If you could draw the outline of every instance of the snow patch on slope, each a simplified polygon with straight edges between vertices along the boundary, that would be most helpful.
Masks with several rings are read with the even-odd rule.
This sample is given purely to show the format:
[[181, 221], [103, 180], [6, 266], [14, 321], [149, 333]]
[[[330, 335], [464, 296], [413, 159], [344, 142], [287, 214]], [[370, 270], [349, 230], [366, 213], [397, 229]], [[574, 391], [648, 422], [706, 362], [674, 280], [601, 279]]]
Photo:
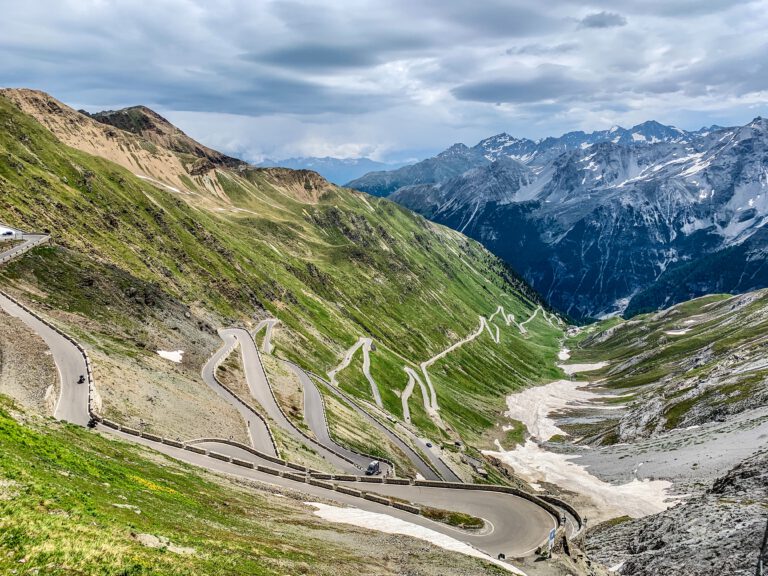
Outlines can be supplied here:
[[169, 351], [157, 350], [157, 354], [163, 358], [171, 361], [177, 363], [182, 363], [184, 351], [180, 350], [174, 351]]
[[525, 576], [525, 573], [511, 565], [497, 560], [465, 543], [438, 532], [385, 514], [370, 512], [351, 507], [345, 508], [314, 502], [307, 502], [307, 504], [316, 508], [315, 514], [328, 521], [347, 524], [390, 534], [399, 534], [414, 537], [428, 542], [443, 549], [481, 559], [501, 567], [514, 574]]

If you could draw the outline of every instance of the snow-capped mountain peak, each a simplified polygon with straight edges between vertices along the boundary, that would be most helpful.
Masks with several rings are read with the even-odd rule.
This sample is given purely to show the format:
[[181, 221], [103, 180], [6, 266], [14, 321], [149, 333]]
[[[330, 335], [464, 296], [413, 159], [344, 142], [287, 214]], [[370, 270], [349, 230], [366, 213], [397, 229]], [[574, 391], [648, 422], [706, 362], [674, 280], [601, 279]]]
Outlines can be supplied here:
[[[418, 171], [400, 171], [397, 181], [388, 179], [393, 199], [433, 219], [475, 237], [515, 267], [555, 305], [576, 317], [596, 317], [614, 310], [614, 302], [629, 302], [632, 310], [655, 302], [654, 284], [680, 267], [729, 249], [732, 253], [727, 265], [711, 271], [707, 279], [679, 292], [691, 297], [710, 291], [736, 291], [768, 286], [768, 267], [762, 266], [768, 246], [768, 166], [768, 120], [760, 117], [741, 127], [723, 128], [716, 126], [691, 132], [650, 120], [632, 127], [592, 132], [577, 131], [537, 141], [500, 134], [483, 140], [472, 148], [460, 147], [462, 160], [447, 163], [440, 157], [422, 162]], [[642, 306], [632, 296], [641, 294]]]

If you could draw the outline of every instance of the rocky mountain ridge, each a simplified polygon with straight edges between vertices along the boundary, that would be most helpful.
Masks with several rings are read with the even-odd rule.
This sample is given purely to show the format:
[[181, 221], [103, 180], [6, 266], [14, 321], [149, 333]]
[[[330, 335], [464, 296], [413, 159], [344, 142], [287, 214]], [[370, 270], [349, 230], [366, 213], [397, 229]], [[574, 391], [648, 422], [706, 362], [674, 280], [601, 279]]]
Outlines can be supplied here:
[[207, 162], [196, 169], [199, 173], [203, 168], [210, 169], [216, 166], [224, 166], [235, 168], [247, 165], [243, 161], [221, 153], [205, 146], [194, 140], [159, 114], [151, 109], [144, 106], [135, 106], [115, 111], [111, 110], [90, 114], [84, 111], [79, 111], [99, 122], [140, 136], [157, 145], [180, 154], [191, 155]]
[[727, 574], [735, 576], [753, 576], [757, 565], [761, 540], [766, 527], [766, 511], [765, 504], [768, 500], [768, 451], [763, 450], [740, 464], [715, 481], [706, 492], [658, 514], [613, 525], [598, 526], [587, 535], [588, 550], [592, 558], [614, 568], [615, 573], [638, 576], [654, 576], [660, 574], [674, 574], [680, 576], [691, 576], [707, 574]]
[[[370, 174], [348, 185], [375, 194], [389, 194], [393, 200], [477, 239], [508, 262], [557, 307], [578, 320], [616, 313], [646, 311], [715, 291], [741, 292], [768, 286], [768, 274], [761, 265], [764, 243], [760, 232], [768, 216], [768, 121], [759, 117], [743, 127], [704, 129], [692, 133], [653, 122], [589, 134], [577, 132], [538, 141], [496, 135], [471, 148], [457, 144], [435, 158], [392, 172]], [[721, 251], [733, 247], [725, 275], [713, 270], [693, 283], [679, 282], [684, 287], [667, 294], [653, 286], [686, 265], [689, 273]]]

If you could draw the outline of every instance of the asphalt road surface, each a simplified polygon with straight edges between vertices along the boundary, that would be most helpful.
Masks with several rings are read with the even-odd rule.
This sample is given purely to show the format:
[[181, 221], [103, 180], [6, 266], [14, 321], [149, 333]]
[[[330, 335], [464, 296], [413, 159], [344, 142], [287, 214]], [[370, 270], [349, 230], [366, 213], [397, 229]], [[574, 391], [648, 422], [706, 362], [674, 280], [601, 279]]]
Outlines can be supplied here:
[[[544, 543], [550, 530], [556, 526], [555, 519], [539, 506], [525, 499], [509, 494], [479, 490], [468, 490], [354, 482], [338, 482], [355, 489], [399, 498], [418, 504], [465, 512], [481, 518], [486, 522], [486, 529], [475, 533], [465, 531], [387, 506], [304, 483], [237, 466], [233, 464], [116, 431], [99, 425], [100, 430], [128, 441], [142, 444], [182, 461], [211, 470], [297, 490], [308, 495], [308, 501], [313, 496], [370, 511], [386, 514], [445, 534], [473, 545], [493, 556], [503, 553], [509, 558], [524, 556], [532, 553], [536, 547]], [[277, 465], [260, 460], [255, 455], [243, 458], [276, 469], [282, 469]]]
[[[304, 394], [304, 420], [319, 442], [325, 446], [331, 447], [336, 452], [342, 454], [351, 460], [364, 471], [374, 458], [356, 453], [338, 444], [331, 438], [324, 412], [324, 404], [319, 391], [313, 381], [301, 368], [290, 362], [282, 362], [286, 367], [297, 375], [303, 388]], [[389, 475], [389, 465], [381, 461], [380, 466], [382, 475]]]
[[219, 331], [220, 336], [228, 342], [231, 337], [239, 341], [245, 378], [252, 396], [259, 404], [273, 422], [297, 441], [319, 455], [337, 469], [348, 473], [359, 474], [361, 470], [359, 466], [346, 460], [322, 445], [309, 441], [286, 417], [278, 406], [271, 389], [256, 346], [251, 336], [246, 330], [237, 328], [227, 328]]
[[215, 376], [216, 367], [230, 354], [237, 344], [237, 338], [232, 334], [228, 334], [220, 331], [220, 335], [224, 342], [223, 346], [212, 356], [202, 369], [202, 378], [217, 394], [231, 404], [239, 412], [246, 423], [253, 448], [268, 455], [277, 456], [269, 430], [266, 423], [249, 407], [241, 402], [218, 382]]
[[0, 293], [0, 306], [6, 313], [19, 319], [33, 331], [43, 338], [50, 350], [57, 368], [60, 384], [60, 394], [55, 407], [54, 417], [58, 419], [85, 426], [90, 418], [88, 411], [89, 386], [86, 380], [82, 385], [78, 383], [80, 376], [88, 374], [85, 359], [74, 344], [11, 300]]
[[328, 383], [323, 381], [328, 391], [333, 394], [350, 407], [373, 426], [386, 435], [395, 445], [399, 447], [408, 458], [420, 474], [427, 480], [441, 480], [440, 476], [426, 463], [424, 458], [420, 455], [406, 442], [386, 425], [382, 423], [352, 399], [337, 388]]
[[[29, 312], [4, 295], [0, 294], [0, 308], [10, 315], [19, 319], [33, 331], [43, 338], [50, 350], [57, 368], [60, 385], [60, 394], [55, 407], [54, 418], [85, 426], [90, 418], [88, 410], [89, 387], [87, 381], [78, 385], [79, 377], [88, 373], [85, 358], [73, 343]], [[0, 254], [0, 262], [19, 256], [33, 247], [46, 241], [49, 237], [42, 235], [24, 235], [25, 242]]]

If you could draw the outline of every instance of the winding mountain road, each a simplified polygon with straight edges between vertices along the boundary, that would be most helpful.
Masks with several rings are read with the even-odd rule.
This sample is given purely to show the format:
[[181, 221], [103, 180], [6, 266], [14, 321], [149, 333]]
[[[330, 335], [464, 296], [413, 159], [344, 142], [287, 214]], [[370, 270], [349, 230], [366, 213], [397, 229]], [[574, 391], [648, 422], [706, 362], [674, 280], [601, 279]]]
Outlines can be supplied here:
[[[323, 399], [317, 387], [305, 371], [293, 363], [284, 361], [283, 364], [297, 376], [303, 388], [304, 396], [304, 420], [312, 431], [319, 443], [325, 446], [332, 447], [334, 451], [350, 459], [355, 465], [364, 470], [374, 458], [357, 453], [338, 444], [331, 438], [325, 413]], [[389, 476], [389, 466], [385, 462], [381, 462], [382, 475]]]
[[[408, 376], [408, 382], [401, 396], [404, 418], [405, 422], [411, 422], [408, 402], [413, 392], [415, 384], [419, 384], [422, 394], [425, 410], [438, 427], [444, 428], [440, 417], [436, 391], [427, 369], [436, 362], [462, 346], [476, 339], [486, 331], [495, 344], [500, 344], [500, 326], [495, 325], [495, 334], [491, 327], [491, 322], [500, 313], [507, 327], [516, 323], [522, 334], [526, 332], [524, 326], [515, 322], [514, 314], [507, 314], [503, 306], [498, 306], [496, 310], [487, 318], [481, 315], [479, 317], [479, 327], [462, 340], [456, 342], [434, 356], [420, 364], [421, 376], [409, 366], [405, 366], [404, 369]], [[528, 321], [532, 319], [538, 311], [539, 307]]]
[[[429, 506], [469, 513], [486, 521], [487, 529], [477, 533], [465, 531], [378, 503], [286, 478], [247, 468], [175, 447], [127, 434], [99, 425], [97, 429], [130, 442], [140, 444], [184, 462], [210, 470], [296, 490], [302, 493], [324, 499], [328, 499], [364, 510], [386, 514], [436, 531], [468, 543], [493, 556], [503, 553], [510, 557], [519, 557], [531, 554], [536, 547], [544, 543], [550, 530], [556, 526], [556, 520], [541, 507], [526, 499], [508, 494], [490, 491], [372, 483], [350, 482], [337, 482], [350, 488], [397, 498]], [[287, 472], [296, 472], [249, 454], [246, 460]]]
[[[337, 469], [348, 473], [359, 474], [361, 470], [355, 463], [347, 460], [320, 443], [312, 442], [290, 422], [277, 403], [270, 386], [255, 343], [250, 333], [243, 328], [227, 328], [219, 330], [219, 334], [225, 341], [225, 345], [217, 354], [225, 352], [229, 353], [235, 345], [239, 344], [245, 377], [251, 396], [262, 408], [271, 421], [310, 451], [315, 452]], [[242, 413], [243, 403], [230, 394], [224, 397]], [[212, 375], [217, 365], [210, 360], [203, 369]], [[262, 445], [266, 443], [263, 430], [259, 425], [260, 434], [258, 442]], [[254, 424], [257, 417], [254, 411], [246, 407], [247, 411], [251, 413], [250, 424]], [[269, 435], [269, 429], [264, 424], [264, 428]], [[212, 385], [207, 377], [205, 382]]]
[[348, 366], [351, 362], [353, 356], [358, 349], [362, 349], [363, 359], [363, 373], [369, 384], [371, 390], [371, 394], [376, 404], [379, 408], [383, 408], [383, 401], [378, 387], [370, 372], [370, 354], [373, 342], [371, 338], [367, 337], [360, 337], [356, 343], [351, 348], [346, 351], [341, 363], [335, 368], [327, 373], [332, 386], [339, 386], [336, 378], [336, 374]]
[[238, 346], [238, 339], [232, 334], [222, 331], [218, 332], [224, 342], [223, 346], [217, 350], [204, 366], [201, 373], [203, 380], [221, 397], [234, 407], [240, 414], [246, 423], [252, 447], [266, 454], [278, 456], [271, 433], [266, 423], [262, 418], [230, 391], [220, 384], [215, 375], [216, 369], [233, 351]]
[[[81, 375], [85, 376], [88, 372], [85, 358], [75, 344], [49, 325], [40, 319], [29, 310], [4, 293], [0, 291], [0, 308], [10, 315], [20, 320], [43, 339], [50, 350], [57, 368], [60, 385], [60, 391], [54, 412], [54, 418], [85, 426], [91, 418], [88, 411], [89, 403], [89, 387], [87, 382], [78, 384]], [[23, 243], [0, 253], [0, 263], [6, 262], [23, 254], [35, 247], [48, 241], [48, 236], [36, 234], [22, 234]]]
[[[487, 530], [472, 534], [395, 508], [287, 477], [277, 476], [193, 452], [151, 439], [125, 433], [100, 424], [97, 430], [130, 442], [144, 445], [177, 459], [210, 470], [295, 489], [303, 493], [400, 518], [467, 542], [494, 556], [502, 552], [510, 557], [527, 555], [544, 542], [550, 529], [556, 526], [556, 521], [544, 508], [523, 497], [479, 488], [469, 489], [355, 482], [355, 489], [391, 496], [420, 504], [464, 512], [484, 518]], [[56, 410], [56, 417], [80, 425], [86, 425], [89, 419], [89, 398], [90, 374], [86, 384], [76, 384], [80, 374], [88, 374], [84, 352], [73, 342], [5, 295], [0, 294], [0, 306], [10, 314], [20, 319], [33, 331], [41, 336], [50, 348], [59, 372], [61, 393]], [[239, 343], [249, 388], [269, 416], [289, 433], [293, 430], [303, 444], [304, 438], [283, 415], [273, 397], [255, 344], [247, 330], [228, 329], [220, 331], [224, 344], [205, 365], [202, 371], [205, 381], [233, 405], [242, 403], [215, 380], [215, 368]], [[263, 442], [260, 446], [266, 454], [270, 453], [266, 440], [269, 436], [269, 429], [253, 423], [257, 420], [251, 412], [241, 413], [249, 424], [249, 431], [254, 442]], [[237, 458], [274, 468], [274, 463], [233, 445], [230, 450]], [[214, 442], [202, 442], [200, 446], [220, 452], [225, 451], [225, 444]], [[341, 470], [351, 465], [331, 452]], [[14, 247], [13, 252], [21, 255], [25, 250]], [[6, 255], [0, 252], [0, 263]]]
[[55, 407], [54, 418], [85, 426], [91, 417], [88, 412], [89, 394], [88, 382], [78, 383], [80, 376], [87, 374], [87, 366], [85, 360], [77, 346], [72, 342], [4, 294], [0, 293], [0, 308], [10, 315], [19, 319], [44, 340], [50, 350], [57, 368], [60, 384], [60, 394]]
[[461, 482], [460, 478], [427, 446], [424, 440], [410, 433], [404, 428], [406, 434], [410, 435], [413, 442], [420, 448], [420, 452], [414, 449], [399, 435], [364, 408], [357, 401], [329, 383], [315, 376], [326, 385], [326, 389], [344, 402], [376, 428], [386, 435], [405, 454], [420, 474], [427, 480], [444, 480], [452, 482]]
[[271, 354], [273, 349], [271, 342], [272, 332], [274, 328], [279, 322], [279, 320], [272, 318], [268, 318], [260, 321], [251, 334], [255, 337], [260, 332], [262, 328], [265, 328], [265, 333], [262, 345], [262, 351], [266, 354]]

